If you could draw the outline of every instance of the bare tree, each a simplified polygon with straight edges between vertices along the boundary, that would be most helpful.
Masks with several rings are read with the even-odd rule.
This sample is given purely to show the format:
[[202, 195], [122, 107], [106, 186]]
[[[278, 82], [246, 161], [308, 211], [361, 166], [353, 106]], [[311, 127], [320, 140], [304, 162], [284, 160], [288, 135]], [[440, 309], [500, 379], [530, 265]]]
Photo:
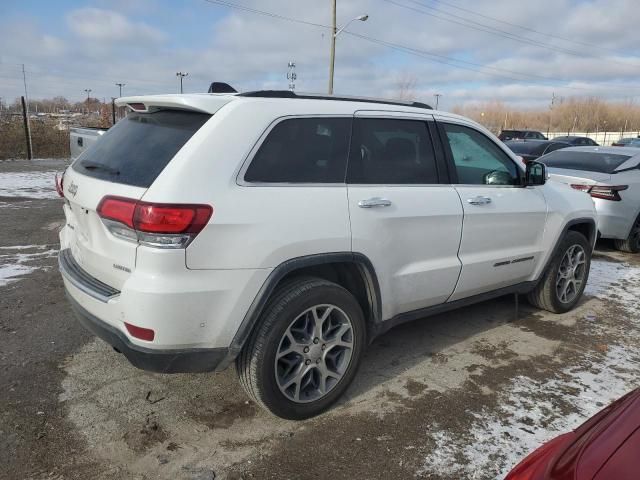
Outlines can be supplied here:
[[396, 82], [396, 92], [394, 96], [395, 99], [404, 101], [413, 100], [415, 97], [415, 90], [417, 83], [417, 77], [415, 74], [405, 71], [400, 74]]

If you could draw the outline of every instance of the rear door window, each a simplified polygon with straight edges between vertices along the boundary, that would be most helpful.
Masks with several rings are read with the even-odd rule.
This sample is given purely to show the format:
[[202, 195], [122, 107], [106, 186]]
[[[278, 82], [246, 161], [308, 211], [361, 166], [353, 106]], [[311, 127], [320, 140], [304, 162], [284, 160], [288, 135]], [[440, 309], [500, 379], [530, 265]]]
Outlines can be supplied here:
[[245, 181], [255, 183], [344, 183], [345, 179], [351, 123], [351, 118], [322, 118], [298, 118], [283, 120], [271, 130], [253, 158], [244, 176]]
[[149, 187], [174, 156], [212, 115], [180, 110], [161, 110], [150, 113], [130, 113], [110, 129], [92, 146], [83, 153], [73, 164], [73, 169], [84, 175], [108, 181], [140, 187]]
[[433, 147], [426, 121], [416, 120], [357, 118], [354, 122], [353, 134], [349, 159], [348, 183], [353, 184], [435, 184], [439, 182]]

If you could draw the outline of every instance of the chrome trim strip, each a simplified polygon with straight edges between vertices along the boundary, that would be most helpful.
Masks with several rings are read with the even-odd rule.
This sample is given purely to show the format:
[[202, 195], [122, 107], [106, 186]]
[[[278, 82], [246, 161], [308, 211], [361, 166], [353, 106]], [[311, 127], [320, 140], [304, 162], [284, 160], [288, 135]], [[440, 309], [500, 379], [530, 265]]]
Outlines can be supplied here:
[[71, 253], [70, 249], [65, 249], [60, 251], [58, 259], [59, 270], [63, 277], [78, 289], [90, 296], [104, 303], [120, 295], [120, 291], [113, 288], [96, 279], [83, 270], [76, 262]]

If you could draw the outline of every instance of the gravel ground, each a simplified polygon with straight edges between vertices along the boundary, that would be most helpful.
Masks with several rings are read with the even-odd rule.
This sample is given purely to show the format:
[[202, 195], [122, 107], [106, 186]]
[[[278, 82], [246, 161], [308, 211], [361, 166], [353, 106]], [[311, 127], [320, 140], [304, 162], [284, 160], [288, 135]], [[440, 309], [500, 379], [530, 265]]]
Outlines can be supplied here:
[[112, 479], [366, 478], [497, 479], [532, 448], [559, 432], [573, 428], [608, 403], [640, 384], [640, 258], [615, 252], [606, 245], [598, 245], [588, 289], [577, 310], [557, 316], [522, 305], [516, 319], [512, 297], [488, 302], [395, 328], [370, 346], [355, 382], [344, 400], [326, 415], [302, 423], [274, 419], [247, 400], [232, 370], [214, 374], [164, 376], [136, 370], [112, 349], [83, 330], [71, 315], [56, 268], [57, 232], [62, 223], [61, 203], [53, 191], [53, 172], [64, 169], [64, 161], [0, 161], [0, 277], [0, 464], [0, 479]]

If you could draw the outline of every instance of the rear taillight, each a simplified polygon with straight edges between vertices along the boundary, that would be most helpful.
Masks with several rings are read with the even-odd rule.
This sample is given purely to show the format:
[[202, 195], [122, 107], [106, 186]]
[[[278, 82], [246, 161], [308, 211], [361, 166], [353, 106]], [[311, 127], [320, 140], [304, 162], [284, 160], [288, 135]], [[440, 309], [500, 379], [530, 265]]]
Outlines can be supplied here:
[[57, 172], [55, 175], [55, 184], [56, 192], [57, 192], [59, 196], [64, 198], [63, 181], [64, 177], [64, 173], [59, 176]]
[[577, 190], [583, 191], [590, 194], [594, 198], [596, 198], [614, 201], [620, 201], [622, 200], [619, 192], [629, 189], [627, 185], [619, 185], [615, 186], [603, 185], [595, 185], [573, 184], [570, 186]]
[[208, 205], [180, 204], [163, 204], [137, 201], [132, 199], [110, 196], [103, 198], [98, 207], [97, 212], [111, 233], [123, 239], [134, 240], [146, 245], [163, 248], [183, 248], [191, 242], [195, 237], [207, 224], [213, 213], [213, 208]]
[[569, 437], [573, 436], [573, 433], [567, 433], [553, 439], [543, 445], [531, 453], [514, 468], [508, 473], [504, 480], [535, 480], [547, 478], [544, 475], [545, 467], [554, 459], [560, 448], [564, 446]]

